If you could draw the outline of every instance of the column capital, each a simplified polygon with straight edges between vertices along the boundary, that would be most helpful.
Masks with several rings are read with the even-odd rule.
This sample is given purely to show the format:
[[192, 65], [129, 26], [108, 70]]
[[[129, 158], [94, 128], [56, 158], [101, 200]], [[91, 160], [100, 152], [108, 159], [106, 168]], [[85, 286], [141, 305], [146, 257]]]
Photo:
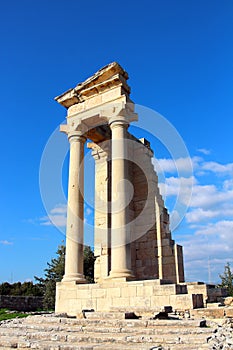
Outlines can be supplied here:
[[71, 122], [68, 120], [67, 119], [67, 124], [61, 124], [60, 127], [60, 132], [67, 134], [68, 138], [68, 139], [73, 136], [77, 136], [76, 137], [80, 136], [80, 137], [82, 136], [86, 138], [86, 134], [88, 131], [88, 127], [84, 123], [79, 121], [78, 123]]
[[110, 126], [111, 128], [111, 124], [117, 124], [115, 123], [128, 125], [132, 122], [138, 120], [138, 116], [137, 113], [134, 112], [134, 104], [130, 103], [127, 102], [123, 107], [122, 104], [119, 104], [119, 106], [114, 106], [108, 116], [108, 123]]
[[111, 130], [116, 127], [121, 127], [128, 128], [128, 127], [130, 123], [130, 122], [126, 117], [122, 116], [115, 116], [117, 117], [113, 117], [109, 119], [109, 125], [111, 129]]
[[84, 143], [86, 142], [86, 137], [84, 136], [83, 135], [81, 131], [71, 131], [70, 133], [69, 131], [67, 135], [69, 142], [73, 142], [78, 141]]

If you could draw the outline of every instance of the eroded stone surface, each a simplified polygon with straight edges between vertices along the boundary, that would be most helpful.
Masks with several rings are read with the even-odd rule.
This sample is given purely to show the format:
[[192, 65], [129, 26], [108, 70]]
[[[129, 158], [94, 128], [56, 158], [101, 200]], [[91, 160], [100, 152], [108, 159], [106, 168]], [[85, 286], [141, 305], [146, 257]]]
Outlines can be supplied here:
[[6, 349], [14, 348], [23, 349], [27, 348], [31, 349], [58, 350], [80, 350], [109, 349], [113, 350], [122, 349], [142, 349], [146, 350], [157, 349], [169, 350], [190, 349], [199, 349], [202, 345], [206, 343], [206, 339], [212, 337], [213, 326], [202, 328], [199, 327], [200, 321], [196, 320], [182, 320], [178, 319], [168, 320], [140, 320], [117, 319], [113, 317], [108, 317], [105, 313], [104, 318], [88, 319], [76, 319], [61, 317], [55, 317], [54, 315], [44, 316], [30, 316], [25, 319], [17, 319], [10, 321], [1, 322], [0, 327], [0, 349]]
[[228, 306], [233, 306], [233, 297], [226, 297], [224, 300], [224, 304]]
[[208, 343], [208, 349], [213, 349], [218, 350], [222, 349], [223, 350], [228, 350], [233, 349], [233, 319], [231, 318], [223, 321], [215, 330], [213, 335], [209, 337], [207, 341]]

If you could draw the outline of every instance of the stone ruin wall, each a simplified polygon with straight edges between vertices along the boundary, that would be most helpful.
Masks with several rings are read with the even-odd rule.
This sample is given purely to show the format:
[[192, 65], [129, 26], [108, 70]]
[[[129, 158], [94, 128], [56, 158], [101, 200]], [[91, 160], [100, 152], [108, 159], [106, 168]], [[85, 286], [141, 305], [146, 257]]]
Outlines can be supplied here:
[[35, 311], [39, 309], [43, 309], [43, 297], [33, 296], [18, 296], [4, 295], [0, 295], [0, 308], [5, 308], [10, 310], [23, 311]]
[[[176, 244], [172, 239], [169, 227], [169, 214], [164, 206], [164, 202], [160, 194], [158, 184], [158, 178], [151, 160], [153, 156], [153, 152], [148, 141], [144, 139], [138, 140], [132, 134], [128, 133], [129, 145], [129, 159], [133, 160], [128, 162], [128, 178], [134, 189], [133, 197], [129, 205], [129, 219], [131, 221], [131, 234], [132, 238], [131, 247], [131, 268], [134, 274], [136, 280], [159, 279], [164, 279], [174, 283], [179, 283], [184, 282], [183, 256], [182, 247]], [[93, 143], [88, 145], [92, 150], [92, 154], [95, 160], [95, 254], [96, 258], [95, 267], [95, 281], [99, 283], [108, 276], [111, 269], [111, 232], [111, 217], [110, 213], [111, 193], [111, 180], [110, 141], [106, 141], [98, 144]]]

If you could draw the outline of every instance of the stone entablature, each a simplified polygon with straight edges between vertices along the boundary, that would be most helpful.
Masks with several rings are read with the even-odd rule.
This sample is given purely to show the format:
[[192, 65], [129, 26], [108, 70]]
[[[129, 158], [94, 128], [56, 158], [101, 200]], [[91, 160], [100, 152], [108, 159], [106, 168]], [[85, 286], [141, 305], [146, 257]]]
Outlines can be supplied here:
[[[86, 101], [98, 96], [98, 98], [93, 105], [95, 106], [99, 104], [108, 102], [117, 96], [125, 96], [129, 98], [130, 88], [127, 83], [128, 75], [126, 71], [118, 64], [115, 61], [99, 70], [92, 76], [83, 82], [78, 84], [74, 89], [70, 89], [59, 96], [55, 98], [60, 104], [69, 109], [68, 114], [69, 115], [88, 109], [92, 107], [92, 102], [90, 105], [86, 104], [82, 104]], [[103, 99], [101, 99], [103, 93], [105, 93]], [[117, 92], [116, 94], [116, 89], [121, 89]], [[114, 89], [114, 94], [112, 90], [112, 89]]]

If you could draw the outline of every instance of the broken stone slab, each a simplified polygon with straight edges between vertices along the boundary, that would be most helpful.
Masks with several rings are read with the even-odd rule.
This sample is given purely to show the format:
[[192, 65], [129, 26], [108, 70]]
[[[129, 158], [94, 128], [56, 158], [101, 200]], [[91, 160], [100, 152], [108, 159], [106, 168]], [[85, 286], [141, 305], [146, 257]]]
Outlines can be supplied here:
[[206, 308], [203, 308], [199, 309], [195, 309], [190, 311], [191, 317], [198, 318], [203, 318], [201, 317], [216, 319], [220, 319], [224, 318], [225, 314], [225, 312], [224, 308], [209, 308], [211, 309]]
[[84, 314], [86, 319], [105, 319], [118, 319], [120, 320], [125, 319], [125, 313], [121, 312], [101, 312], [89, 311], [85, 311]]
[[100, 320], [107, 319], [113, 319], [115, 320], [120, 319], [118, 320], [127, 319], [138, 319], [141, 317], [135, 314], [135, 312], [96, 312], [93, 310], [83, 310], [83, 312], [77, 315], [77, 318], [96, 319], [102, 319]]
[[133, 312], [126, 312], [125, 315], [125, 319], [138, 319], [142, 317], [138, 316]]
[[200, 323], [199, 327], [200, 326], [202, 328], [207, 327], [207, 325], [206, 320], [201, 320]]
[[231, 317], [232, 319], [233, 315], [233, 307], [227, 307], [225, 310], [225, 316], [227, 317]]
[[173, 311], [172, 306], [165, 306], [161, 308], [161, 312], [172, 313]]
[[224, 305], [229, 306], [231, 306], [232, 305], [233, 307], [233, 297], [226, 297], [224, 300]]
[[154, 319], [157, 320], [155, 319], [164, 320], [168, 320], [169, 318], [168, 313], [163, 311], [159, 312], [159, 313], [155, 315], [153, 319]]

